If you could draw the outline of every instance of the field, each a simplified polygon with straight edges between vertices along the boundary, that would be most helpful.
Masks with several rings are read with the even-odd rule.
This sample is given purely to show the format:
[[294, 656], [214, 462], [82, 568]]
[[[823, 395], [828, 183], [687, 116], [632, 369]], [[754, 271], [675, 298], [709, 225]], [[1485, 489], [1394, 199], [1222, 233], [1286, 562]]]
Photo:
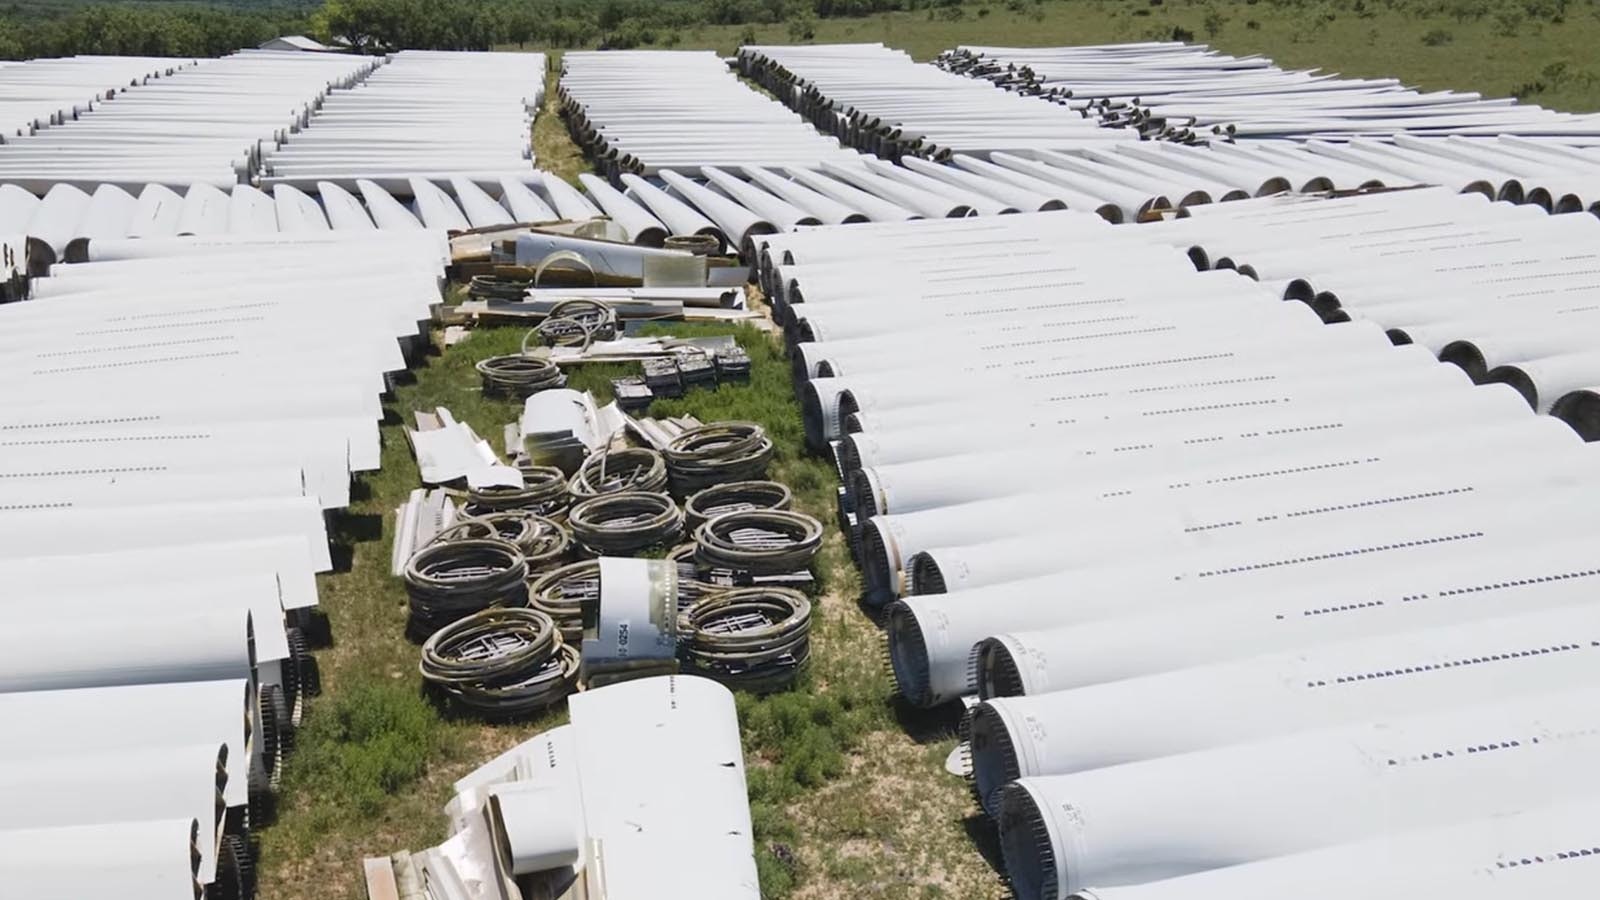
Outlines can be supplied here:
[[[349, 558], [347, 570], [323, 578], [319, 587], [335, 643], [319, 653], [325, 696], [316, 701], [290, 767], [276, 824], [263, 832], [263, 898], [361, 898], [360, 857], [428, 846], [442, 837], [441, 808], [453, 780], [495, 754], [562, 719], [560, 715], [516, 726], [488, 726], [443, 718], [422, 695], [415, 646], [402, 637], [407, 608], [402, 586], [387, 574], [393, 508], [417, 482], [417, 473], [400, 425], [410, 411], [445, 405], [487, 436], [515, 417], [514, 405], [482, 398], [472, 363], [485, 356], [514, 352], [522, 336], [518, 328], [478, 330], [466, 343], [432, 355], [396, 393], [383, 432], [383, 471], [365, 480], [357, 503], [341, 520], [337, 539]], [[970, 812], [964, 788], [938, 767], [954, 742], [949, 722], [923, 723], [890, 703], [874, 626], [857, 606], [858, 585], [839, 536], [832, 533], [818, 567], [825, 589], [813, 628], [814, 654], [810, 674], [797, 691], [765, 699], [740, 697], [765, 896], [773, 898], [845, 896], [852, 885], [879, 884], [885, 897], [998, 896], [998, 880], [969, 849], [961, 823]], [[652, 415], [695, 414], [704, 420], [747, 419], [764, 423], [778, 445], [773, 475], [795, 489], [798, 506], [828, 520], [834, 478], [827, 464], [801, 451], [800, 419], [787, 366], [771, 334], [750, 328], [674, 327], [673, 333], [735, 333], [753, 360], [752, 381], [655, 403]], [[607, 396], [609, 379], [627, 370], [608, 366], [583, 369], [573, 383]], [[907, 734], [906, 724], [932, 739], [923, 744]]]
[[[1592, 50], [1600, 41], [1600, 5], [1588, 0], [1528, 2], [1513, 0], [1128, 0], [1010, 0], [1006, 2], [971, 2], [917, 11], [884, 13], [864, 18], [805, 19], [800, 22], [701, 27], [677, 33], [676, 49], [713, 49], [729, 55], [744, 43], [796, 43], [809, 30], [805, 43], [883, 42], [925, 61], [954, 46], [1049, 46], [1174, 39], [1174, 34], [1236, 55], [1263, 54], [1288, 67], [1325, 69], [1356, 77], [1393, 76], [1422, 89], [1476, 91], [1492, 96], [1516, 96], [1551, 107], [1575, 111], [1600, 110], [1600, 68]], [[655, 46], [672, 44], [673, 33], [661, 33]]]
[[[318, 653], [326, 695], [315, 701], [291, 763], [277, 823], [263, 832], [261, 896], [269, 900], [354, 900], [363, 896], [359, 858], [426, 846], [440, 839], [450, 782], [512, 744], [560, 721], [560, 716], [504, 728], [442, 718], [422, 696], [414, 645], [404, 639], [405, 591], [387, 574], [393, 510], [418, 479], [400, 424], [412, 411], [444, 404], [488, 437], [514, 417], [513, 406], [481, 398], [472, 362], [516, 347], [521, 332], [494, 328], [431, 356], [394, 395], [383, 431], [384, 470], [365, 479], [336, 533], [348, 565], [320, 583], [333, 643]], [[798, 692], [740, 703], [764, 892], [769, 899], [1005, 897], [991, 831], [960, 782], [942, 771], [955, 739], [953, 714], [920, 714], [892, 701], [879, 661], [879, 634], [837, 534], [831, 534], [821, 569], [827, 594], [819, 606], [812, 671]], [[742, 42], [790, 42], [809, 33], [814, 42], [882, 41], [926, 59], [953, 45], [1093, 43], [1193, 36], [1234, 54], [1265, 53], [1288, 66], [1325, 68], [1357, 76], [1395, 75], [1421, 88], [1475, 90], [1572, 110], [1600, 109], [1600, 89], [1589, 49], [1600, 42], [1600, 14], [1594, 5], [1499, 3], [1327, 3], [1074, 0], [1048, 3], [980, 3], [859, 19], [805, 19], [785, 24], [710, 26], [655, 36], [656, 44], [730, 52]], [[827, 464], [802, 452], [787, 365], [770, 334], [747, 328], [736, 332], [755, 363], [751, 384], [700, 392], [654, 408], [655, 415], [692, 413], [703, 419], [748, 418], [765, 423], [779, 445], [777, 476], [795, 487], [801, 506], [832, 525], [832, 476]], [[567, 178], [587, 169], [551, 104], [537, 125], [534, 141], [541, 165]], [[603, 396], [615, 370], [589, 369], [575, 381]]]

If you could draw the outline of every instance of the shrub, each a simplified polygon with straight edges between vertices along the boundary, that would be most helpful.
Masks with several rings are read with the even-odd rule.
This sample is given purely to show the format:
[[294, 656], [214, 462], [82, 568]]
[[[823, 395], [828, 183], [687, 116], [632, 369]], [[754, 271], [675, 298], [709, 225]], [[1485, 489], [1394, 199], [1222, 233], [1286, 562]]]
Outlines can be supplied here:
[[816, 21], [811, 15], [802, 15], [790, 21], [787, 26], [788, 36], [791, 42], [809, 41], [815, 39], [815, 29]]
[[1544, 92], [1549, 86], [1543, 81], [1534, 80], [1536, 81], [1525, 82], [1513, 88], [1511, 92], [1512, 96], [1520, 100], [1526, 99], [1530, 97]]
[[434, 708], [408, 685], [398, 682], [391, 684], [356, 684], [319, 702], [298, 735], [299, 749], [290, 777], [306, 779], [309, 795], [347, 808], [359, 815], [370, 816], [381, 810], [390, 795], [421, 777], [441, 745], [441, 722]]

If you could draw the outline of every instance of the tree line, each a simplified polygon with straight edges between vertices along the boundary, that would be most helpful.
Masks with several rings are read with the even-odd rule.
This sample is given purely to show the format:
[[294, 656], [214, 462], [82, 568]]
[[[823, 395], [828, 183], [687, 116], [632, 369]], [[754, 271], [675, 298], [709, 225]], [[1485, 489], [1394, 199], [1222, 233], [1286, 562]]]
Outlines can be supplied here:
[[14, 4], [0, 12], [0, 58], [10, 59], [81, 54], [216, 56], [284, 34], [307, 34], [369, 54], [407, 48], [481, 50], [501, 46], [571, 48], [673, 45], [679, 31], [703, 25], [734, 25], [806, 21], [818, 18], [862, 16], [885, 11], [961, 5], [962, 0], [594, 0], [328, 0], [320, 6], [263, 5], [237, 1], [227, 5], [142, 3]]

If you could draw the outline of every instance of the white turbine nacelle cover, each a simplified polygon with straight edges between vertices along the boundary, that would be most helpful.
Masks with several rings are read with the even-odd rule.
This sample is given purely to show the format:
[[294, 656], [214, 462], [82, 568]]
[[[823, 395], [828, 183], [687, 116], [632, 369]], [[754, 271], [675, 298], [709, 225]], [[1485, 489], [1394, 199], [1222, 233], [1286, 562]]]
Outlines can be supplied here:
[[[501, 873], [571, 870], [574, 877], [586, 870], [603, 877], [608, 899], [617, 900], [697, 900], [708, 897], [754, 900], [759, 897], [739, 730], [731, 692], [707, 678], [663, 676], [638, 679], [586, 691], [571, 698], [571, 721], [510, 750], [455, 783], [456, 796], [445, 806], [456, 838], [471, 840], [485, 831], [499, 850], [493, 862]], [[423, 855], [425, 867], [459, 875], [461, 864], [438, 853]], [[692, 853], [706, 864], [686, 869], [676, 863]], [[471, 860], [472, 867], [491, 865], [485, 858]], [[648, 745], [652, 751], [641, 758], [637, 748]]]
[[[691, 900], [709, 897], [756, 900], [759, 896], [740, 738], [732, 693], [707, 678], [668, 676], [631, 681], [577, 694], [570, 702], [587, 832], [605, 852], [606, 893], [610, 900]], [[640, 746], [652, 747], [649, 764], [640, 764]], [[704, 864], [686, 868], [679, 863], [691, 856]]]
[[570, 867], [581, 860], [583, 826], [581, 809], [567, 789], [541, 785], [512, 784], [499, 786], [491, 794], [489, 803], [496, 833], [502, 838], [504, 852], [512, 874], [519, 875]]
[[460, 832], [478, 817], [496, 790], [509, 786], [521, 790], [547, 789], [568, 791], [576, 803], [577, 763], [572, 757], [574, 734], [570, 724], [548, 730], [516, 746], [479, 767], [453, 784], [454, 795], [443, 809], [451, 822], [450, 833]]

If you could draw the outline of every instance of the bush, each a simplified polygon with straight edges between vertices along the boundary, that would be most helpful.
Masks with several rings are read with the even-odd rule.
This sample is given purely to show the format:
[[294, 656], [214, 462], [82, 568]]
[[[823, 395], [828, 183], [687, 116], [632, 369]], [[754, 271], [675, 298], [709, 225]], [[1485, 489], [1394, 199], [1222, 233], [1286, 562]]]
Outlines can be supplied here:
[[1489, 14], [1491, 7], [1490, 0], [1454, 0], [1449, 7], [1450, 14], [1459, 23], [1463, 23], [1480, 20]]
[[804, 683], [797, 691], [759, 698], [743, 693], [736, 695], [747, 764], [746, 775], [762, 897], [779, 900], [788, 896], [796, 884], [796, 862], [790, 847], [796, 838], [794, 828], [784, 810], [801, 794], [845, 773], [846, 753], [868, 729], [868, 712], [851, 699], [814, 692]]
[[1524, 20], [1524, 15], [1520, 10], [1508, 9], [1496, 13], [1494, 17], [1495, 24], [1494, 29], [1496, 34], [1506, 37], [1517, 37]]
[[1536, 21], [1550, 22], [1552, 24], [1562, 24], [1565, 20], [1566, 0], [1523, 0], [1522, 6], [1526, 16]]
[[795, 692], [773, 695], [760, 700], [739, 694], [741, 723], [749, 755], [760, 757], [772, 764], [763, 768], [762, 793], [775, 802], [784, 803], [799, 795], [801, 789], [815, 787], [842, 773], [845, 765], [844, 751], [853, 745], [865, 729], [865, 720], [861, 712], [832, 694], [807, 694]]
[[1535, 95], [1542, 93], [1549, 88], [1547, 84], [1541, 81], [1535, 80], [1536, 81], [1525, 82], [1513, 88], [1511, 92], [1512, 96], [1519, 100], [1523, 100]]
[[737, 25], [744, 24], [752, 20], [754, 11], [751, 6], [740, 0], [707, 0], [704, 7], [706, 20], [711, 24], [726, 25]]
[[815, 37], [815, 30], [816, 22], [815, 18], [809, 15], [802, 15], [788, 22], [787, 31], [790, 42], [812, 41]]
[[434, 708], [416, 693], [413, 686], [397, 682], [393, 684], [356, 684], [318, 703], [298, 735], [298, 753], [288, 777], [304, 780], [308, 795], [367, 817], [381, 810], [391, 795], [424, 775], [429, 762], [441, 747], [441, 722]]

